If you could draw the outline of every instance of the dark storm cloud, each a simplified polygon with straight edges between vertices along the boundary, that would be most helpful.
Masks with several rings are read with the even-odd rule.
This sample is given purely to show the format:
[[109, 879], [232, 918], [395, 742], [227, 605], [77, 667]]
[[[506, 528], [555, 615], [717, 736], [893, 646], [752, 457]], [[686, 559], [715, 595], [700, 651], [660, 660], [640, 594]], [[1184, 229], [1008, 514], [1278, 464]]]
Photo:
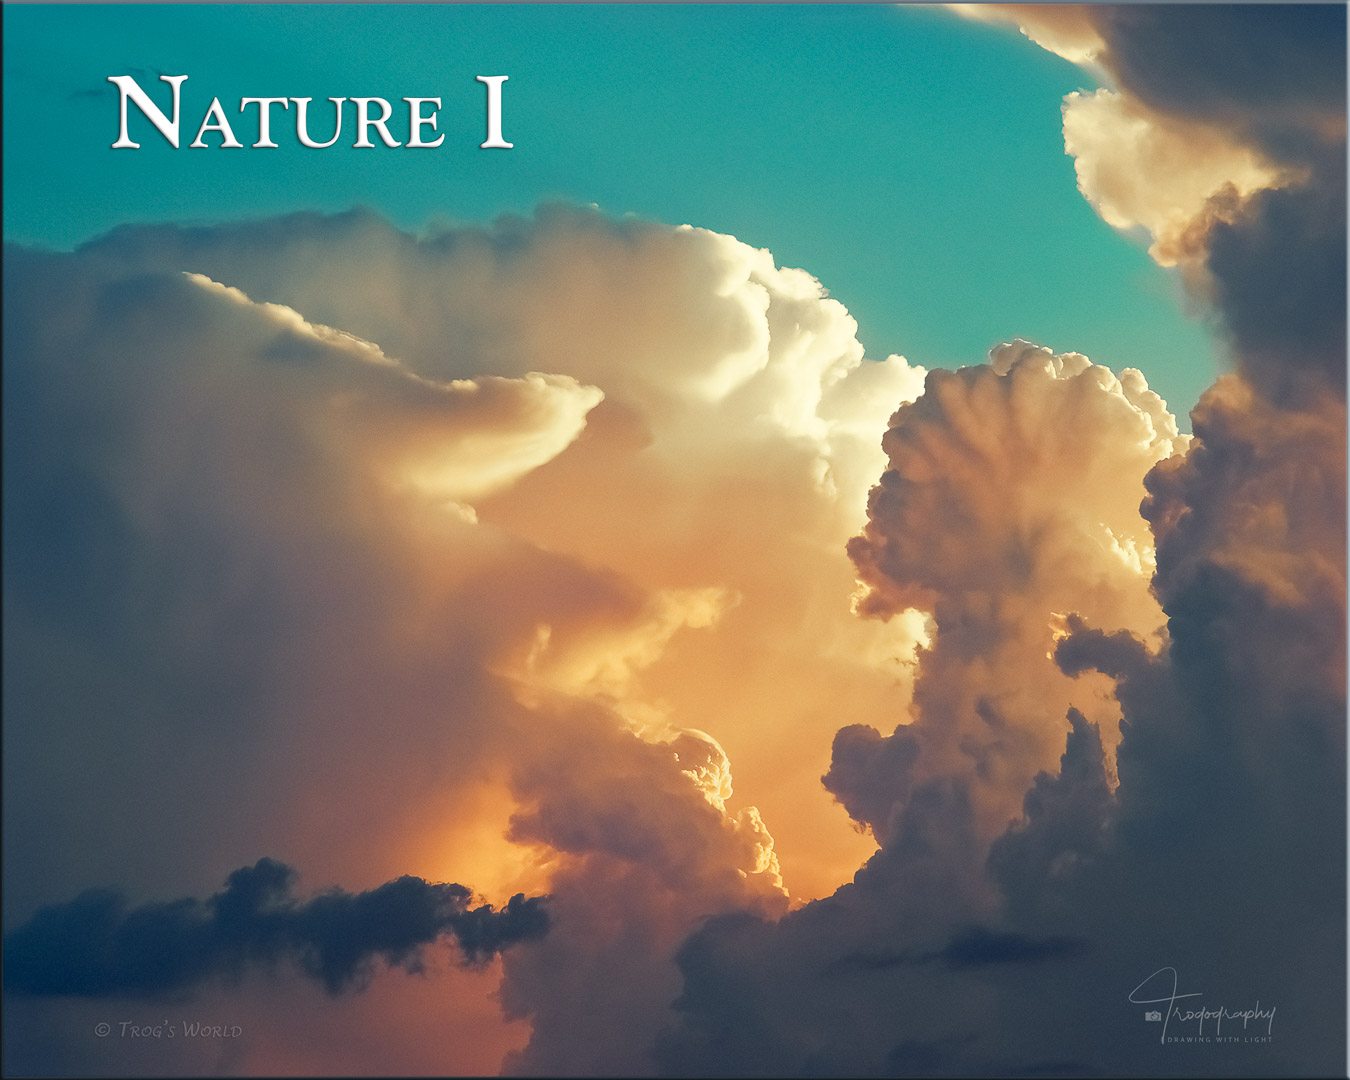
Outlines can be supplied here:
[[1346, 357], [1346, 175], [1345, 170], [1346, 8], [1338, 4], [1296, 5], [1107, 5], [1088, 9], [1106, 48], [1100, 58], [1124, 91], [1160, 113], [1195, 120], [1220, 129], [1277, 163], [1303, 171], [1304, 178], [1290, 185], [1256, 192], [1241, 206], [1223, 208], [1226, 197], [1216, 197], [1208, 229], [1206, 266], [1212, 278], [1214, 297], [1242, 367], [1262, 389], [1279, 397], [1302, 393], [1309, 376], [1344, 390]]
[[1344, 111], [1346, 86], [1345, 47], [1346, 9], [1340, 4], [1144, 4], [1091, 7], [1092, 19], [1108, 50], [1102, 59], [1121, 87], [1157, 110], [1240, 128], [1252, 126], [1263, 139], [1262, 126], [1273, 119], [1300, 127]]
[[549, 927], [544, 898], [517, 894], [498, 911], [487, 905], [470, 907], [471, 891], [462, 885], [432, 883], [407, 875], [360, 894], [333, 889], [301, 903], [291, 894], [295, 872], [284, 864], [267, 858], [232, 872], [223, 891], [203, 901], [191, 898], [130, 908], [121, 893], [91, 889], [67, 903], [45, 907], [4, 938], [4, 984], [6, 991], [42, 996], [147, 997], [188, 989], [218, 976], [237, 977], [250, 965], [270, 969], [287, 957], [335, 994], [369, 980], [375, 958], [411, 970], [419, 969], [421, 950], [444, 936], [453, 938], [465, 963], [482, 963], [518, 941], [541, 938]]
[[1321, 159], [1308, 186], [1258, 192], [1232, 220], [1217, 220], [1209, 235], [1208, 267], [1214, 279], [1216, 299], [1240, 353], [1261, 384], [1283, 390], [1290, 381], [1276, 374], [1286, 370], [1322, 376], [1343, 388], [1346, 362], [1346, 194], [1344, 144]]

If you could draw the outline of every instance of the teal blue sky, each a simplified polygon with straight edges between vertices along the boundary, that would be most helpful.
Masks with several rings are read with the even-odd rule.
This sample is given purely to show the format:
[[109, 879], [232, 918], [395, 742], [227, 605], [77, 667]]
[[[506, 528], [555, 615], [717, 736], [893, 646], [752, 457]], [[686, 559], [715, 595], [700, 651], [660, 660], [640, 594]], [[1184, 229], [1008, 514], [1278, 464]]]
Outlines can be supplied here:
[[[1085, 73], [1005, 29], [972, 23], [940, 10], [872, 5], [730, 6], [7, 5], [4, 9], [4, 227], [7, 240], [67, 249], [122, 223], [148, 221], [218, 222], [303, 209], [333, 211], [367, 205], [410, 230], [528, 212], [545, 200], [593, 203], [609, 214], [705, 226], [770, 249], [780, 264], [805, 267], [851, 310], [870, 356], [899, 352], [919, 363], [952, 367], [980, 361], [993, 344], [1017, 335], [1111, 365], [1140, 367], [1181, 418], [1214, 375], [1218, 347], [1209, 328], [1185, 314], [1179, 284], [1149, 260], [1141, 244], [1106, 227], [1079, 194], [1059, 126], [1062, 95], [1093, 85]], [[305, 149], [295, 140], [293, 114], [276, 112], [276, 149], [253, 149], [257, 120], [237, 113], [240, 96], [313, 96], [315, 137], [331, 134], [330, 96], [383, 96], [397, 103], [393, 133], [406, 137], [402, 96], [440, 96], [444, 144], [436, 149], [353, 149], [350, 129], [331, 150]], [[132, 73], [167, 108], [170, 93], [152, 73], [183, 74], [183, 149], [174, 150], [133, 110], [133, 133], [142, 150], [115, 150], [118, 95], [106, 76]], [[244, 149], [186, 148], [213, 95], [221, 97]], [[504, 131], [514, 150], [482, 150], [485, 92], [478, 75], [505, 74]]]

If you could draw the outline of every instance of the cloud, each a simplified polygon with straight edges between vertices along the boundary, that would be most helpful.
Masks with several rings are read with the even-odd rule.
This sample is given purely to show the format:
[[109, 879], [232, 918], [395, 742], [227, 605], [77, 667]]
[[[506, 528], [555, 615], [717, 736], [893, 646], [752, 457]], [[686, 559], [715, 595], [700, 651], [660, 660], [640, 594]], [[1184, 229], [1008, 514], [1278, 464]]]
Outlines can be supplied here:
[[1141, 228], [1150, 238], [1150, 253], [1164, 266], [1181, 266], [1190, 289], [1218, 311], [1240, 369], [1265, 392], [1280, 397], [1312, 392], [1324, 381], [1343, 389], [1345, 361], [1345, 142], [1346, 126], [1345, 9], [1332, 5], [1241, 5], [1064, 5], [1051, 10], [1011, 4], [983, 11], [981, 18], [1017, 23], [1031, 39], [1084, 65], [1112, 87], [1067, 95], [1064, 105], [1065, 150], [1074, 158], [1081, 192], [1109, 224], [1122, 229]]
[[1235, 206], [1258, 190], [1291, 182], [1294, 174], [1266, 160], [1256, 149], [1231, 141], [1224, 133], [1204, 124], [1156, 113], [1132, 97], [1099, 89], [1094, 93], [1076, 92], [1066, 96], [1063, 108], [1065, 148], [1074, 159], [1080, 190], [1106, 222], [1121, 231], [1142, 227], [1151, 239], [1150, 253], [1161, 266], [1175, 266], [1204, 256], [1203, 233], [1194, 223], [1219, 212], [1222, 205]]
[[[1091, 609], [1153, 641], [1165, 617], [1149, 590], [1154, 550], [1140, 506], [1149, 469], [1185, 450], [1188, 440], [1137, 371], [1117, 376], [1083, 358], [1018, 342], [995, 349], [987, 365], [929, 374], [923, 397], [896, 410], [883, 441], [889, 464], [868, 501], [868, 525], [848, 546], [864, 588], [857, 602], [861, 614], [886, 620], [917, 606], [931, 617], [930, 642], [919, 653], [910, 717], [886, 736], [868, 724], [839, 730], [825, 784], [882, 845], [849, 885], [772, 923], [740, 916], [713, 920], [681, 947], [681, 1021], [657, 1042], [664, 1073], [796, 1075], [827, 1069], [873, 1075], [918, 1054], [935, 1072], [976, 1072], [1053, 1059], [1047, 1045], [1013, 1047], [1000, 1024], [980, 1025], [971, 1018], [1001, 1013], [1007, 985], [1063, 979], [1093, 963], [1098, 947], [1090, 937], [1039, 921], [1011, 922], [1003, 881], [990, 870], [1017, 849], [1019, 883], [1036, 857], [1062, 871], [1061, 842], [1085, 831], [1092, 842], [1114, 800], [1106, 750], [1088, 711], [1107, 729], [1120, 715], [1110, 682], [1070, 678], [1054, 666], [1054, 648], [1079, 610]], [[1074, 815], [1092, 799], [1056, 795], [1078, 771], [1092, 777], [1094, 747], [1098, 825], [1040, 824], [1063, 804]]]
[[927, 778], [960, 776], [970, 782], [978, 831], [987, 842], [1003, 830], [1037, 772], [1052, 765], [1064, 743], [1066, 709], [1073, 703], [1105, 725], [1116, 714], [1105, 687], [1065, 682], [1049, 658], [1059, 623], [1066, 612], [1094, 610], [1102, 621], [1150, 635], [1163, 621], [1147, 583], [1154, 564], [1151, 538], [1138, 510], [1147, 470], [1186, 445], [1166, 407], [1135, 370], [1117, 377], [1078, 354], [1057, 354], [1020, 342], [993, 350], [990, 365], [930, 374], [923, 397], [897, 411], [882, 442], [891, 462], [869, 499], [869, 525], [848, 546], [864, 587], [859, 612], [884, 619], [914, 606], [932, 614], [933, 641], [920, 653], [911, 720], [883, 738], [867, 726], [846, 727], [835, 736], [833, 763], [823, 782], [884, 846], [896, 833], [912, 791]]
[[944, 6], [954, 14], [975, 20], [1014, 25], [1028, 38], [1045, 49], [1077, 64], [1088, 65], [1094, 62], [1105, 46], [1094, 22], [1091, 7], [1079, 4], [949, 4]]
[[1206, 270], [1214, 282], [1213, 294], [1243, 370], [1266, 392], [1281, 396], [1302, 393], [1310, 378], [1314, 387], [1323, 380], [1343, 390], [1345, 362], [1345, 56], [1345, 10], [1309, 5], [1291, 9], [1262, 5], [1241, 6], [1228, 11], [1197, 5], [1151, 10], [1121, 6], [1103, 9], [1098, 21], [1108, 42], [1108, 64], [1124, 91], [1164, 114], [1201, 122], [1292, 172], [1281, 181], [1269, 183], [1225, 212], [1204, 214], [1197, 223], [1209, 219]]
[[504, 215], [489, 229], [462, 228], [422, 240], [396, 231], [366, 210], [328, 217], [302, 213], [267, 223], [242, 223], [223, 229], [140, 226], [119, 228], [82, 249], [94, 260], [176, 270], [185, 267], [375, 342], [425, 376], [519, 375], [525, 370], [563, 371], [624, 403], [656, 409], [665, 439], [694, 435], [712, 440], [711, 451], [729, 434], [708, 422], [710, 413], [739, 418], [755, 429], [824, 440], [849, 428], [830, 413], [870, 400], [859, 393], [842, 393], [845, 383], [871, 381], [871, 403], [913, 385], [913, 373], [898, 357], [864, 365], [853, 319], [806, 271], [776, 266], [770, 253], [705, 229], [616, 222], [565, 206], [547, 206], [532, 221]]
[[508, 1073], [534, 1073], [566, 1068], [580, 1072], [649, 1071], [647, 1052], [656, 1032], [668, 1023], [679, 983], [672, 957], [676, 947], [706, 916], [745, 909], [775, 918], [788, 908], [773, 839], [753, 806], [729, 815], [722, 800], [731, 790], [731, 765], [716, 742], [704, 734], [686, 730], [667, 743], [647, 743], [630, 734], [604, 734], [587, 739], [568, 738], [512, 779], [520, 804], [510, 824], [516, 842], [542, 844], [568, 858], [551, 880], [550, 911], [557, 911], [557, 932], [539, 946], [506, 961], [503, 1000], [509, 1015], [531, 1016], [531, 1042], [505, 1063]]
[[247, 965], [272, 968], [285, 957], [335, 994], [369, 980], [375, 957], [417, 971], [422, 949], [446, 935], [455, 939], [465, 963], [480, 963], [519, 941], [542, 937], [549, 927], [544, 898], [516, 895], [498, 911], [487, 905], [470, 908], [471, 891], [458, 884], [433, 884], [409, 875], [355, 895], [336, 888], [299, 903], [291, 894], [295, 871], [276, 860], [264, 859], [230, 873], [224, 890], [203, 901], [191, 898], [128, 909], [125, 898], [114, 891], [88, 891], [66, 904], [46, 907], [5, 937], [5, 986], [8, 991], [35, 995], [97, 997], [166, 995], [220, 977], [239, 977]]
[[1291, 12], [1278, 5], [1246, 5], [1229, 11], [1196, 3], [1165, 11], [1116, 4], [1098, 10], [1094, 22], [1107, 43], [1106, 64], [1123, 89], [1157, 109], [1235, 127], [1250, 128], [1257, 139], [1283, 138], [1266, 129], [1289, 124], [1316, 130], [1341, 119], [1339, 135], [1343, 138], [1345, 59], [1338, 42], [1345, 37], [1345, 11], [1306, 4]]
[[[1007, 520], [1036, 522], [1019, 510], [1052, 486], [1021, 463], [1005, 420], [1015, 395], [990, 393], [1005, 376], [987, 368], [935, 398], [957, 376], [931, 378], [924, 398], [898, 411], [886, 443], [897, 477], [873, 494], [870, 526], [856, 545], [862, 572], [883, 587], [869, 600], [880, 612], [925, 599], [936, 615], [933, 645], [919, 655], [913, 721], [886, 738], [867, 728], [844, 728], [836, 738], [830, 783], [863, 820], [882, 821], [881, 849], [846, 887], [773, 923], [747, 916], [713, 920], [681, 947], [681, 1021], [657, 1042], [662, 1072], [672, 1075], [973, 1074], [1141, 1074], [1158, 1067], [1157, 1038], [1128, 999], [1133, 987], [1166, 965], [1209, 1011], [1276, 1006], [1272, 1043], [1210, 1042], [1201, 1061], [1175, 1067], [1235, 1075], [1336, 1072], [1344, 1055], [1344, 591], [1344, 401], [1329, 391], [1296, 409], [1270, 401], [1237, 374], [1223, 377], [1194, 412], [1195, 441], [1137, 471], [1147, 495], [1138, 506], [1157, 546], [1151, 586], [1167, 625], [1160, 636], [1084, 618], [1079, 606], [1101, 599], [1061, 553], [1050, 576], [1076, 594], [1055, 599], [1065, 618], [1049, 633], [1043, 607], [988, 597], [983, 610], [1012, 612], [1000, 634], [986, 632], [978, 662], [942, 664], [944, 606], [962, 599], [967, 582], [1037, 596], [1034, 559], [994, 574], [1002, 521], [967, 510], [988, 485]], [[1049, 661], [1073, 679], [1106, 677], [1121, 719], [1113, 769], [1106, 723], [1090, 721], [1026, 655], [1021, 666], [999, 667], [999, 650], [1032, 627], [1051, 638]], [[974, 444], [1011, 448], [985, 458], [993, 483], [972, 468], [922, 469], [943, 443], [919, 420], [979, 399], [986, 410], [960, 427]], [[1010, 733], [1067, 715], [1057, 758], [1024, 783], [975, 763], [1012, 758]], [[947, 510], [938, 520], [970, 527], [976, 569], [946, 575], [944, 557], [958, 545], [924, 537], [922, 511], [930, 500]], [[1034, 687], [1044, 705], [982, 715], [971, 687]], [[1053, 430], [1093, 439], [1097, 452], [1139, 450], [1126, 426], [1076, 424], [1063, 415]], [[1021, 807], [991, 839], [978, 811], [991, 789], [1019, 796]], [[932, 754], [942, 739], [977, 731], [986, 726], [986, 755]], [[1059, 512], [1070, 517], [1088, 503], [1066, 478]], [[1035, 383], [1044, 393], [1056, 369], [1043, 353]], [[1056, 462], [1071, 478], [1082, 456], [1070, 453]], [[918, 480], [956, 489], [934, 500]], [[938, 670], [945, 676], [938, 694], [923, 685]], [[915, 541], [907, 559], [891, 536]]]
[[[781, 914], [789, 896], [826, 894], [873, 849], [818, 786], [837, 709], [862, 718], [894, 715], [900, 665], [923, 632], [916, 618], [864, 625], [848, 609], [853, 570], [843, 550], [882, 459], [875, 439], [897, 402], [919, 394], [923, 373], [898, 357], [865, 361], [849, 314], [813, 278], [727, 236], [554, 209], [528, 220], [414, 238], [365, 213], [206, 228], [129, 227], [69, 255], [6, 249], [6, 660], [23, 676], [7, 685], [7, 916], [10, 928], [91, 885], [114, 883], [135, 911], [157, 896], [200, 893], [263, 846], [318, 878], [370, 889], [401, 873], [463, 875], [499, 906], [513, 893], [549, 893], [551, 932], [493, 971], [509, 1015], [483, 1016], [480, 1046], [444, 1058], [480, 1070], [490, 1048], [522, 1051], [518, 1067], [547, 1072], [584, 1059], [612, 1072], [644, 1054], [680, 989], [674, 949], [704, 918], [734, 909]], [[434, 975], [452, 999], [483, 993], [483, 976], [449, 968]], [[285, 1031], [269, 1025], [247, 1061], [286, 1061]]]

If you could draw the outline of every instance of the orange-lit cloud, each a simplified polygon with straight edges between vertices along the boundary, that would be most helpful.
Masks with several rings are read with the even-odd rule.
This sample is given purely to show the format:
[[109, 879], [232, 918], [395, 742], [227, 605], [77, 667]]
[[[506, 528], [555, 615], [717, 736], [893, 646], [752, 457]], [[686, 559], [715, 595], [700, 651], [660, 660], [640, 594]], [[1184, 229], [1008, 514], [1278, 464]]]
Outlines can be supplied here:
[[963, 17], [986, 22], [1014, 25], [1029, 39], [1049, 51], [1079, 65], [1090, 65], [1104, 49], [1105, 45], [1093, 22], [1091, 6], [1071, 3], [1037, 4], [1002, 4], [957, 3], [944, 5], [949, 11]]
[[1100, 89], [1092, 94], [1076, 92], [1067, 96], [1063, 105], [1065, 151], [1073, 157], [1080, 190], [1107, 223], [1123, 231], [1143, 227], [1150, 239], [1150, 254], [1163, 267], [1200, 259], [1207, 253], [1203, 224], [1221, 195], [1236, 204], [1259, 189], [1284, 186], [1295, 178], [1287, 170], [1264, 160], [1257, 150], [1232, 141], [1225, 133], [1210, 126], [1154, 113], [1134, 98]]
[[[15, 252], [12, 306], [37, 338], [18, 363], [69, 390], [24, 401], [43, 426], [24, 446], [31, 464], [14, 505], [32, 507], [52, 469], [80, 479], [59, 494], [80, 515], [91, 487], [110, 522], [87, 533], [89, 550], [62, 553], [63, 573], [85, 575], [106, 537], [119, 537], [127, 560], [41, 616], [21, 605], [10, 622], [16, 656], [50, 655], [50, 635], [73, 641], [97, 600], [111, 625], [135, 630], [116, 691], [99, 674], [110, 644], [71, 646], [80, 688], [102, 686], [109, 742], [139, 742], [168, 724], [194, 788], [190, 799], [147, 758], [106, 769], [81, 797], [93, 806], [131, 785], [145, 791], [143, 812], [101, 826], [98, 855], [74, 837], [39, 900], [62, 900], [89, 872], [148, 898], [204, 892], [226, 872], [264, 852], [301, 867], [307, 882], [366, 889], [401, 873], [464, 881], [498, 903], [517, 888], [552, 894], [549, 939], [508, 966], [508, 1014], [529, 1017], [534, 1035], [521, 1061], [546, 1069], [575, 1038], [590, 1006], [564, 983], [605, 984], [627, 1016], [627, 1047], [597, 1043], [597, 1067], [622, 1068], [668, 1023], [679, 980], [673, 951], [703, 917], [747, 907], [770, 916], [839, 885], [874, 848], [819, 786], [833, 730], [849, 721], [891, 725], [903, 711], [920, 616], [881, 626], [856, 619], [845, 540], [861, 525], [865, 494], [885, 460], [876, 438], [896, 404], [921, 392], [923, 373], [900, 358], [864, 360], [852, 318], [805, 272], [777, 267], [768, 253], [701, 229], [611, 223], [596, 215], [553, 211], [493, 234], [464, 231], [454, 243], [417, 244], [370, 216], [299, 221], [208, 236], [154, 230], [71, 257]], [[370, 281], [406, 285], [395, 325]], [[178, 856], [136, 864], [129, 837]], [[86, 314], [55, 327], [43, 320], [53, 302]], [[602, 948], [604, 935], [645, 943], [637, 952]], [[37, 674], [33, 701], [55, 692]]]

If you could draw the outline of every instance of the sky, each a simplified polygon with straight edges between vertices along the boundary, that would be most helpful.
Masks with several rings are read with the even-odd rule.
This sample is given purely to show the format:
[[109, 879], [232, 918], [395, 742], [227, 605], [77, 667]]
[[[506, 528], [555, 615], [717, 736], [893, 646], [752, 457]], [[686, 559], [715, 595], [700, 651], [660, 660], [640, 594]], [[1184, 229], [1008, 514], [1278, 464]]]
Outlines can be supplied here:
[[[5, 233], [12, 240], [67, 249], [129, 221], [219, 222], [253, 215], [370, 206], [406, 230], [447, 222], [486, 224], [502, 213], [528, 214], [543, 200], [597, 205], [609, 215], [712, 228], [773, 252], [782, 265], [805, 267], [850, 308], [870, 356], [902, 353], [919, 364], [954, 367], [977, 362], [997, 343], [1018, 334], [1119, 367], [1149, 358], [1153, 383], [1183, 419], [1223, 358], [1197, 309], [1181, 302], [1181, 288], [1134, 243], [1120, 241], [1076, 194], [1056, 103], [1066, 92], [1097, 87], [1092, 74], [998, 29], [958, 20], [944, 11], [810, 5], [601, 6], [16, 6], [5, 17], [5, 148], [27, 164], [5, 175]], [[116, 90], [105, 78], [133, 71], [188, 74], [184, 107], [198, 124], [212, 96], [311, 95], [316, 112], [329, 95], [442, 96], [446, 143], [432, 153], [316, 151], [284, 142], [275, 154], [176, 151], [153, 134], [138, 153], [107, 153], [117, 134]], [[509, 154], [479, 152], [484, 92], [475, 74], [509, 73], [504, 96]]]
[[[1346, 23], [1342, 6], [479, 6], [5, 6], [3, 1071], [29, 1075], [1251, 1076], [1344, 1074], [1346, 1066]], [[302, 149], [280, 113], [276, 147], [187, 148], [213, 95], [231, 120], [250, 95], [442, 97], [439, 148]], [[118, 149], [116, 74], [131, 74], [167, 104], [156, 73], [185, 74], [180, 150], [133, 116], [141, 150]], [[483, 74], [503, 74], [504, 149], [485, 149]]]

